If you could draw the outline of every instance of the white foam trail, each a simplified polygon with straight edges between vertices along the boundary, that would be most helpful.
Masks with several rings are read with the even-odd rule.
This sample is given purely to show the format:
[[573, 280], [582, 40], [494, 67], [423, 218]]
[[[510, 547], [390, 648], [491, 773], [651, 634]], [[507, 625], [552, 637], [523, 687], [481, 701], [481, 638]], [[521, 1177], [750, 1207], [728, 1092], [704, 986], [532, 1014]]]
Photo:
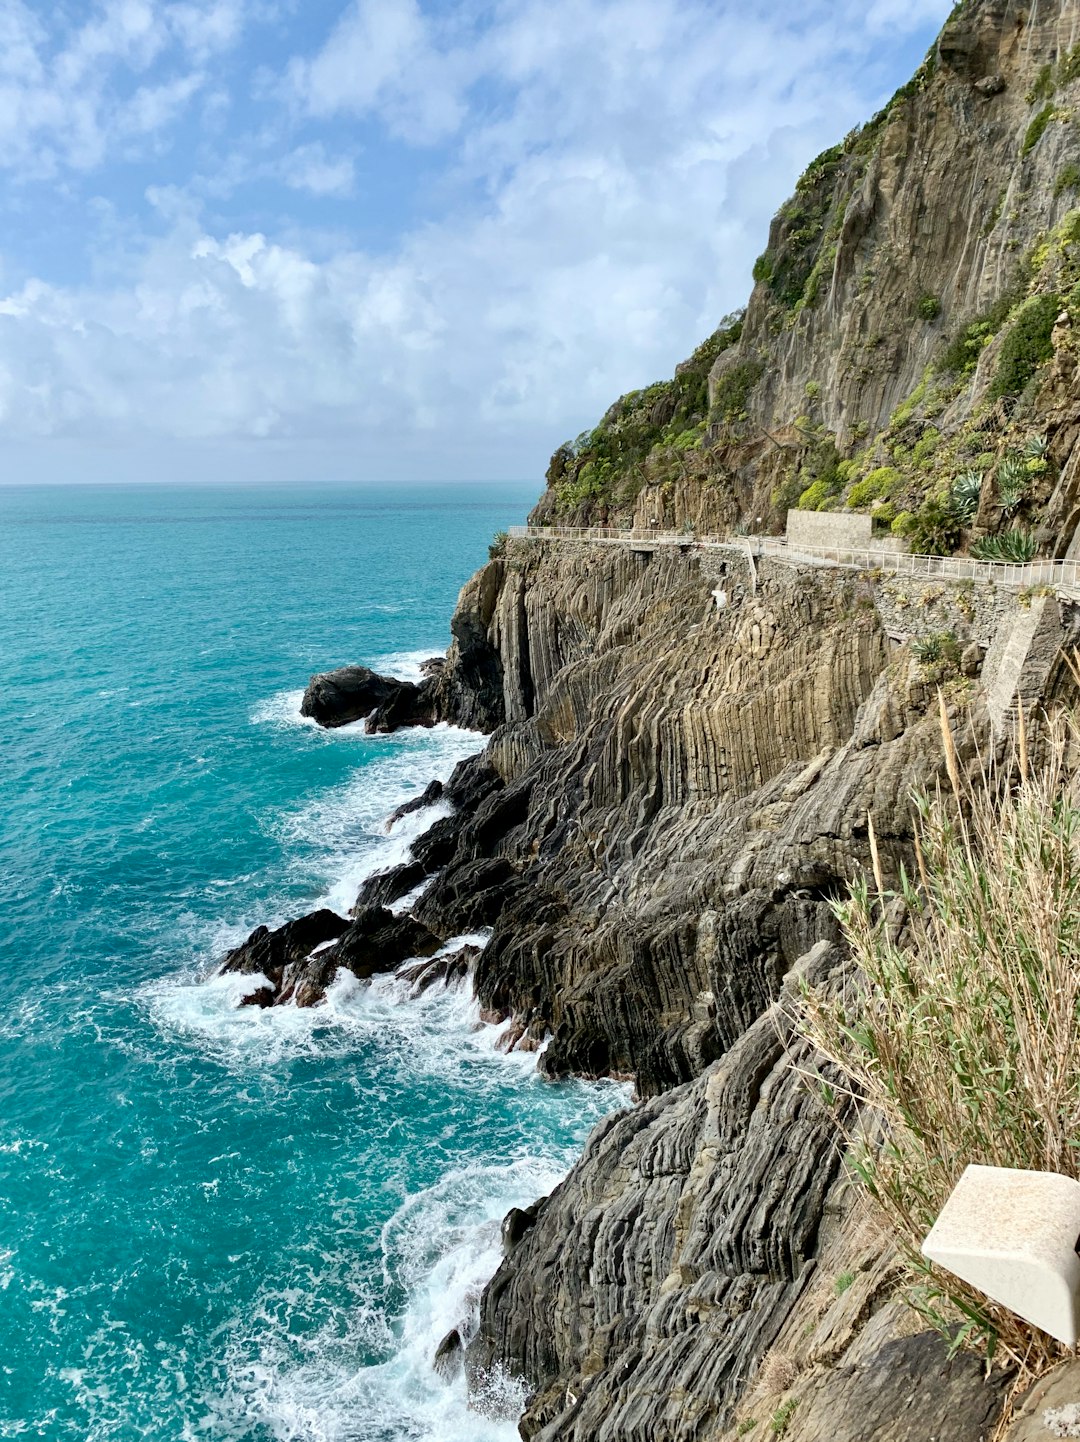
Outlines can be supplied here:
[[376, 657], [370, 664], [374, 671], [399, 679], [418, 683], [425, 679], [421, 666], [422, 662], [432, 659], [443, 659], [446, 651], [433, 648], [385, 653]]
[[418, 732], [401, 732], [378, 740], [384, 754], [355, 771], [346, 782], [287, 815], [274, 818], [273, 828], [293, 855], [316, 848], [324, 854], [320, 868], [328, 883], [317, 903], [345, 912], [352, 906], [361, 882], [375, 873], [392, 868], [406, 859], [410, 844], [440, 816], [449, 814], [449, 805], [443, 804], [404, 816], [387, 835], [386, 822], [393, 811], [422, 792], [433, 778], [447, 780], [457, 763], [480, 750], [485, 740], [480, 734], [445, 725]]
[[301, 727], [319, 729], [314, 719], [300, 715], [300, 707], [304, 693], [302, 688], [281, 691], [255, 705], [250, 714], [250, 721], [256, 725], [272, 725], [276, 727]]

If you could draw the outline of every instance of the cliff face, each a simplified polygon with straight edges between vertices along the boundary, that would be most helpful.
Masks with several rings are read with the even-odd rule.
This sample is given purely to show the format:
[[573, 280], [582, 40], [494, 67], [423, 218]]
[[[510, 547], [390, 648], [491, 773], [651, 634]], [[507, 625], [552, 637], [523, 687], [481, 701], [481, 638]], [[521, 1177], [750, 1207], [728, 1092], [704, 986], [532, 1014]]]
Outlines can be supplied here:
[[[250, 940], [230, 964], [270, 978], [264, 1000], [317, 996], [338, 963], [365, 975], [389, 956], [433, 952], [451, 935], [491, 927], [474, 979], [489, 1014], [513, 1018], [512, 1040], [543, 1051], [546, 1073], [632, 1076], [644, 1101], [601, 1127], [563, 1186], [507, 1228], [507, 1259], [487, 1290], [465, 1361], [479, 1397], [492, 1368], [523, 1376], [532, 1391], [522, 1434], [554, 1442], [696, 1442], [770, 1430], [795, 1442], [974, 1442], [988, 1435], [1001, 1398], [970, 1359], [950, 1365], [934, 1337], [914, 1337], [890, 1295], [891, 1245], [851, 1206], [835, 1123], [805, 1084], [786, 1006], [801, 974], [843, 979], [849, 966], [829, 905], [869, 863], [868, 815], [889, 874], [911, 859], [911, 798], [942, 775], [939, 687], [963, 765], [1003, 742], [1010, 713], [1069, 690], [1060, 653], [1080, 632], [1072, 598], [750, 560], [744, 546], [702, 547], [514, 540], [462, 590], [447, 664], [425, 685], [422, 710], [492, 732], [485, 756], [461, 766], [442, 797], [454, 810], [417, 841], [407, 864], [364, 885], [351, 923], [326, 915]], [[814, 163], [774, 223], [746, 315], [729, 318], [670, 381], [618, 401], [594, 432], [556, 453], [535, 520], [619, 521], [713, 532], [778, 523], [787, 505], [873, 508], [876, 520], [943, 552], [1020, 531], [1050, 555], [1066, 552], [1080, 517], [1080, 143], [1080, 0], [968, 0], [957, 7], [927, 63], [879, 117]], [[386, 911], [426, 882], [408, 917]], [[430, 963], [460, 973], [466, 958]]]
[[[1048, 441], [1047, 466], [1034, 477], [1022, 508], [1009, 516], [1036, 527], [1072, 448], [1073, 435], [1057, 438], [1047, 402], [1034, 406], [1028, 383], [1052, 353], [1051, 328], [1062, 311], [1073, 330], [1080, 319], [1080, 172], [1076, 108], [1080, 101], [1080, 3], [1068, 0], [968, 0], [957, 7], [918, 73], [871, 122], [814, 161], [773, 223], [745, 315], [728, 319], [668, 381], [620, 399], [595, 429], [555, 453], [535, 519], [659, 524], [716, 535], [736, 526], [780, 529], [787, 506], [877, 508], [883, 524], [898, 523], [919, 550], [951, 550], [964, 541], [961, 529], [910, 524], [955, 476], [973, 469], [988, 480], [984, 500], [993, 500], [993, 464], [1036, 431]], [[995, 532], [1001, 519], [985, 507], [968, 539]], [[1071, 536], [1058, 527], [1040, 537], [1067, 545]], [[1062, 330], [1057, 345], [1075, 355], [1075, 342]]]
[[[1069, 597], [1040, 598], [1034, 616], [1015, 595], [746, 561], [740, 549], [706, 550], [516, 540], [464, 590], [455, 625], [487, 687], [494, 790], [465, 818], [416, 913], [436, 933], [463, 919], [471, 883], [486, 876], [492, 936], [475, 973], [482, 1002], [529, 1045], [547, 1035], [546, 1072], [632, 1075], [645, 1102], [602, 1127], [565, 1183], [511, 1229], [505, 1263], [487, 1290], [466, 1365], [479, 1394], [492, 1367], [525, 1377], [533, 1391], [521, 1432], [548, 1442], [676, 1442], [743, 1435], [753, 1423], [794, 1439], [971, 1442], [988, 1435], [1002, 1400], [972, 1360], [949, 1365], [933, 1337], [916, 1337], [891, 1297], [890, 1243], [851, 1207], [836, 1129], [805, 1084], [782, 997], [805, 971], [842, 978], [847, 964], [829, 903], [868, 862], [868, 814], [889, 872], [911, 857], [910, 797], [942, 774], [937, 688], [943, 685], [962, 763], [999, 741], [1012, 694], [1044, 700], [1066, 688], [1061, 661], [1025, 668], [1025, 637], [1042, 627], [1056, 648], [1078, 633]], [[1080, 102], [1080, 3], [971, 0], [957, 8], [921, 72], [870, 125], [815, 162], [774, 223], [746, 315], [729, 319], [669, 383], [618, 401], [595, 432], [557, 453], [534, 521], [622, 522], [713, 532], [778, 523], [787, 505], [873, 506], [879, 524], [914, 516], [927, 549], [952, 550], [1020, 523], [1053, 555], [1068, 549], [1080, 501], [1080, 410], [1073, 323], [1080, 323], [1080, 148], [1072, 106]], [[1019, 500], [1007, 500], [1003, 461], [1021, 453], [1027, 466]], [[959, 519], [950, 509], [958, 475], [975, 470], [974, 501]], [[965, 663], [933, 661], [942, 634], [956, 641]]]

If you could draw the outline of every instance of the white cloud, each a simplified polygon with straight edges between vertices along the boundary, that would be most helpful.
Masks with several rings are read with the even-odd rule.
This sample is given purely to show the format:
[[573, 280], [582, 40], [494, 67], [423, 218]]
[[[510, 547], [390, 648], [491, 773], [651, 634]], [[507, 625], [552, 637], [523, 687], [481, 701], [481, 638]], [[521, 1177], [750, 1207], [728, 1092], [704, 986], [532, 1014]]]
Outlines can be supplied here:
[[[199, 67], [212, 55], [236, 43], [241, 31], [244, 13], [239, 0], [210, 0], [172, 5], [155, 0], [101, 0], [82, 24], [72, 22], [60, 6], [37, 16], [20, 0], [5, 0], [0, 7], [0, 166], [28, 179], [49, 178], [68, 168], [85, 172], [103, 164], [115, 144], [129, 149], [133, 136], [154, 134], [173, 124], [205, 81]], [[153, 67], [163, 67], [165, 73], [148, 78]]]
[[347, 157], [330, 158], [321, 142], [298, 147], [285, 156], [277, 170], [286, 184], [292, 188], [307, 191], [314, 195], [343, 197], [352, 193], [355, 179], [355, 170], [352, 160]]
[[[0, 300], [0, 436], [104, 439], [132, 446], [173, 441], [334, 447], [353, 475], [404, 465], [416, 474], [535, 472], [563, 436], [598, 416], [619, 392], [664, 375], [748, 292], [751, 259], [763, 247], [769, 216], [810, 154], [841, 137], [880, 97], [863, 91], [874, 33], [911, 31], [918, 0], [903, 8], [878, 0], [870, 11], [812, 0], [796, 13], [697, 0], [501, 0], [482, 26], [465, 7], [448, 21], [428, 19], [412, 0], [353, 0], [324, 46], [281, 69], [300, 135], [283, 126], [221, 173], [219, 196], [247, 172], [323, 197], [348, 197], [358, 183], [342, 129], [358, 116], [418, 145], [439, 144], [438, 196], [414, 228], [374, 253], [351, 243], [309, 245], [295, 230], [288, 245], [262, 227], [218, 227], [202, 217], [183, 187], [158, 186], [148, 193], [167, 234], [144, 245], [126, 276], [107, 285], [61, 286], [32, 281]], [[189, 38], [190, 64], [171, 92], [147, 86], [125, 114], [164, 127], [202, 83]], [[144, 7], [132, 0], [107, 31], [115, 53], [149, 54]], [[207, 4], [203, 37], [233, 33]], [[30, 25], [24, 45], [27, 71], [41, 48]], [[89, 147], [101, 115], [91, 107], [85, 122]], [[154, 13], [176, 33], [176, 5]], [[6, 123], [0, 76], [0, 138]]]
[[438, 141], [458, 128], [466, 115], [461, 91], [475, 68], [466, 51], [440, 45], [439, 27], [421, 12], [416, 0], [354, 0], [321, 50], [311, 59], [296, 58], [288, 68], [287, 83], [294, 97], [312, 116], [323, 117], [343, 113], [360, 116], [378, 111], [393, 132], [411, 141], [426, 143]]

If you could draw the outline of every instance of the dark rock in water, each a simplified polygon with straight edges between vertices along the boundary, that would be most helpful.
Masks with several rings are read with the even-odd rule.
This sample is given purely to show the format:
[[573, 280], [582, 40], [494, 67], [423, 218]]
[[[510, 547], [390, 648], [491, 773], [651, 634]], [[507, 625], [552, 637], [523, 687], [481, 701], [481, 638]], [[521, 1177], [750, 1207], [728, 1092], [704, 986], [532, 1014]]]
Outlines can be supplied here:
[[480, 947], [466, 945], [456, 952], [409, 964], [401, 968], [398, 975], [411, 984], [413, 997], [420, 996], [436, 984], [462, 980], [467, 976], [480, 954]]
[[443, 783], [437, 779], [432, 781], [422, 793], [399, 806], [390, 816], [387, 824], [389, 830], [403, 817], [434, 805], [443, 797], [444, 791]]
[[322, 999], [341, 967], [363, 980], [393, 970], [410, 957], [428, 956], [442, 945], [441, 940], [411, 916], [396, 916], [386, 908], [366, 907], [357, 911], [352, 922], [332, 946], [287, 969], [282, 985], [281, 1001], [292, 999], [299, 1006], [312, 1006]]
[[431, 677], [441, 675], [447, 666], [446, 656], [434, 656], [420, 662], [419, 669], [424, 677]]
[[464, 1363], [464, 1344], [459, 1330], [454, 1327], [442, 1340], [436, 1349], [433, 1360], [433, 1370], [446, 1381], [451, 1381], [461, 1374]]
[[405, 726], [431, 726], [443, 716], [436, 690], [437, 677], [429, 677], [418, 685], [414, 682], [380, 675], [363, 666], [347, 666], [331, 672], [317, 674], [311, 677], [301, 704], [301, 715], [312, 718], [322, 727], [335, 728], [364, 718], [367, 732], [390, 732]]
[[423, 867], [425, 875], [429, 875], [445, 866], [455, 851], [464, 823], [464, 817], [453, 815], [438, 820], [420, 837], [414, 842], [411, 849], [414, 860]]
[[337, 939], [348, 929], [350, 922], [328, 909], [322, 909], [290, 922], [273, 931], [265, 926], [257, 927], [242, 945], [236, 948], [225, 957], [221, 969], [222, 973], [263, 974], [272, 986], [256, 990], [242, 1002], [263, 1007], [273, 1004], [277, 997], [286, 968], [303, 961], [318, 947]]
[[316, 720], [319, 725], [330, 728], [340, 726], [368, 716], [395, 696], [402, 686], [416, 687], [412, 684], [381, 676], [364, 666], [347, 666], [334, 671], [313, 675], [310, 679], [301, 704], [301, 715]]
[[388, 906], [397, 901], [422, 883], [430, 873], [418, 861], [408, 861], [387, 871], [379, 873], [365, 880], [359, 891], [353, 909], [353, 914], [364, 908]]
[[526, 1208], [512, 1208], [503, 1219], [501, 1231], [504, 1256], [509, 1256], [525, 1235], [535, 1226], [540, 1205], [538, 1201]]

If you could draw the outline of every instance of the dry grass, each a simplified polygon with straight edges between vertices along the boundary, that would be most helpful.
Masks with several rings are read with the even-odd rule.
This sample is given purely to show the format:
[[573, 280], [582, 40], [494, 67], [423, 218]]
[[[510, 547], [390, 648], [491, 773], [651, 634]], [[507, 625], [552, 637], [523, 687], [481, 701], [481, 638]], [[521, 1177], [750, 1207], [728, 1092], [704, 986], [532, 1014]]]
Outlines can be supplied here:
[[943, 709], [942, 719], [950, 786], [944, 794], [917, 802], [917, 876], [902, 876], [899, 892], [907, 922], [896, 939], [897, 896], [885, 892], [873, 842], [875, 885], [861, 884], [839, 912], [861, 974], [842, 997], [807, 990], [799, 1026], [883, 1120], [883, 1143], [855, 1147], [857, 1173], [900, 1241], [908, 1266], [908, 1296], [929, 1320], [958, 1340], [1037, 1374], [1061, 1355], [1059, 1344], [920, 1257], [920, 1244], [967, 1163], [978, 1163], [1080, 1174], [1080, 786], [1075, 765], [1080, 735], [1075, 718], [1064, 713], [1048, 722], [1037, 767], [1031, 766], [1022, 723], [1011, 775], [981, 775], [974, 783], [962, 778]]

